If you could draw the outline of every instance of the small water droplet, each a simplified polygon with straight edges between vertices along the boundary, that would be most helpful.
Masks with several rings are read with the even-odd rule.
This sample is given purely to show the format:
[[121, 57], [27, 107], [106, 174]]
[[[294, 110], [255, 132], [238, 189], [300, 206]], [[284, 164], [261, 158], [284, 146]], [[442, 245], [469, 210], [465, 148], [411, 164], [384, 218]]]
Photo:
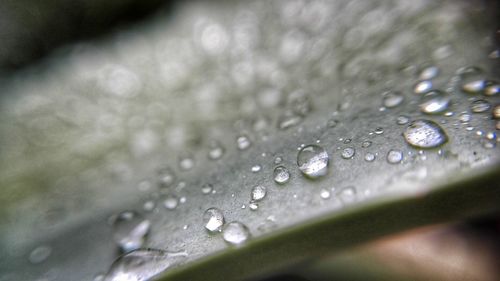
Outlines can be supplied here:
[[234, 221], [225, 225], [224, 229], [223, 230], [223, 238], [227, 243], [238, 246], [244, 244], [250, 237], [250, 232], [247, 227], [243, 224], [239, 222], [235, 221]]
[[410, 119], [409, 117], [402, 115], [400, 116], [398, 116], [396, 122], [399, 125], [404, 125], [408, 123]]
[[486, 139], [491, 140], [496, 140], [497, 138], [497, 136], [495, 132], [491, 132], [491, 131], [487, 133], [486, 134]]
[[213, 188], [214, 187], [210, 184], [206, 183], [207, 184], [204, 184], [201, 188], [202, 193], [205, 194], [210, 194], [212, 192]]
[[224, 147], [218, 142], [217, 141], [213, 141], [213, 143], [212, 141], [209, 147], [208, 156], [208, 158], [211, 160], [216, 160], [220, 159], [224, 155], [225, 151]]
[[382, 104], [387, 108], [392, 108], [396, 107], [401, 104], [404, 100], [404, 96], [401, 93], [393, 91], [388, 91], [390, 92], [385, 92], [383, 95], [383, 100]]
[[180, 169], [184, 171], [190, 170], [194, 167], [195, 163], [194, 158], [189, 154], [184, 154], [179, 157], [179, 163], [178, 161], [179, 167]]
[[253, 166], [252, 166], [251, 170], [253, 173], [257, 173], [257, 172], [261, 171], [261, 166], [259, 165], [255, 165]]
[[164, 198], [163, 203], [164, 207], [168, 210], [173, 210], [178, 206], [179, 200], [175, 195], [168, 195]]
[[365, 140], [367, 141], [363, 141], [362, 146], [364, 148], [370, 147], [372, 143], [371, 141]]
[[244, 150], [248, 149], [251, 145], [251, 142], [247, 135], [240, 135], [237, 139], [237, 146], [239, 150]]
[[388, 152], [387, 157], [387, 162], [391, 164], [396, 164], [400, 163], [403, 159], [403, 155], [402, 151], [393, 149], [392, 149]]
[[470, 108], [473, 113], [482, 113], [488, 111], [491, 107], [491, 105], [488, 101], [480, 99], [478, 100], [476, 100], [471, 103]]
[[487, 82], [487, 85], [484, 91], [484, 94], [487, 96], [497, 96], [500, 92], [500, 84], [499, 84], [495, 82]]
[[283, 160], [282, 157], [278, 156], [274, 159], [274, 164], [277, 164], [275, 165], [280, 164], [281, 164]]
[[287, 168], [283, 166], [279, 166], [275, 168], [273, 173], [274, 177], [274, 181], [279, 184], [284, 184], [288, 182], [290, 178], [290, 174]]
[[419, 81], [414, 87], [414, 93], [417, 94], [424, 94], [432, 90], [432, 82], [428, 80], [424, 80], [426, 81]]
[[368, 162], [372, 162], [374, 161], [376, 157], [375, 158], [375, 154], [369, 152], [367, 154], [366, 152], [364, 159], [366, 159], [364, 160]]
[[459, 118], [460, 122], [465, 124], [469, 122], [470, 122], [471, 118], [471, 115], [470, 114], [466, 112], [462, 112], [459, 116]]
[[121, 256], [112, 264], [104, 280], [107, 281], [143, 281], [150, 280], [173, 265], [177, 264], [188, 256], [186, 252], [168, 252], [156, 249], [139, 249]]
[[447, 142], [448, 138], [445, 132], [438, 124], [434, 122], [429, 120], [419, 119], [411, 122], [404, 132], [403, 135], [407, 143], [417, 148], [432, 148], [437, 147]]
[[164, 167], [158, 170], [158, 179], [160, 186], [164, 187], [168, 187], [172, 185], [175, 181], [175, 175], [173, 171], [168, 167]]
[[343, 150], [341, 154], [341, 157], [345, 159], [351, 159], [355, 154], [355, 149], [351, 147], [348, 147], [344, 149]]
[[331, 195], [329, 190], [323, 188], [323, 190], [322, 188], [320, 192], [320, 196], [322, 199], [326, 199], [330, 198], [330, 194]]
[[146, 201], [143, 205], [143, 210], [147, 212], [150, 212], [154, 210], [155, 206], [156, 205], [154, 201], [150, 200], [148, 201]]
[[44, 245], [40, 246], [39, 246], [32, 250], [28, 258], [31, 264], [38, 264], [43, 262], [49, 257], [52, 252], [52, 248], [48, 246]]
[[299, 115], [292, 111], [285, 111], [285, 113], [280, 116], [277, 121], [279, 129], [284, 130], [297, 125], [301, 123], [303, 119], [304, 118], [300, 115]]
[[325, 149], [317, 145], [308, 145], [301, 148], [297, 156], [297, 164], [301, 172], [307, 177], [311, 179], [315, 179], [323, 176], [327, 174], [328, 169], [327, 169], [329, 162], [329, 158], [328, 154]]
[[223, 214], [221, 210], [216, 208], [208, 208], [204, 213], [203, 218], [203, 222], [206, 229], [211, 232], [220, 232], [222, 227], [224, 223], [224, 218]]
[[380, 135], [384, 133], [384, 132], [383, 128], [379, 127], [377, 127], [374, 131], [375, 134]]
[[446, 110], [447, 110], [450, 104], [450, 98], [448, 97], [442, 92], [438, 90], [434, 90], [424, 95], [424, 100], [420, 105], [420, 109], [423, 113], [430, 114], [436, 114], [441, 113]]
[[258, 201], [260, 201], [265, 198], [266, 194], [267, 191], [265, 187], [261, 185], [257, 185], [252, 188], [251, 195], [251, 200], [255, 202]]
[[420, 74], [419, 75], [419, 80], [429, 80], [433, 79], [438, 76], [439, 72], [439, 68], [436, 66], [428, 66], [421, 70]]
[[339, 123], [338, 120], [334, 119], [329, 119], [327, 122], [327, 126], [331, 128], [335, 128], [338, 124]]
[[259, 205], [258, 204], [254, 202], [250, 202], [248, 205], [250, 210], [254, 211], [258, 209], [259, 207]]
[[140, 248], [144, 244], [146, 237], [149, 233], [151, 224], [149, 220], [145, 219], [139, 214], [133, 211], [125, 211], [117, 215], [113, 223], [113, 237], [115, 241], [120, 248], [122, 252], [129, 252], [136, 249]]
[[355, 188], [356, 187], [350, 186], [343, 188], [338, 192], [339, 199], [345, 204], [349, 204], [355, 202], [357, 198], [357, 192]]
[[179, 203], [182, 204], [186, 203], [187, 199], [187, 198], [183, 196], [179, 198]]
[[345, 144], [347, 144], [351, 142], [353, 140], [349, 138], [347, 138], [342, 142]]

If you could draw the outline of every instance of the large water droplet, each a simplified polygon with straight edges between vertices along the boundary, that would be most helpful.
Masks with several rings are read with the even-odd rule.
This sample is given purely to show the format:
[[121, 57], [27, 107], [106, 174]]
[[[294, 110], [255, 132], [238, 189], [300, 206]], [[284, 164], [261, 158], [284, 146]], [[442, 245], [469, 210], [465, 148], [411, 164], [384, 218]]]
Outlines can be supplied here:
[[261, 185], [257, 185], [252, 188], [251, 195], [251, 200], [255, 202], [255, 201], [259, 201], [265, 198], [267, 192], [265, 187]]
[[428, 66], [421, 70], [420, 74], [419, 75], [419, 80], [430, 80], [436, 78], [439, 73], [439, 68], [436, 66]]
[[425, 101], [420, 104], [420, 109], [423, 113], [430, 114], [436, 114], [444, 112], [449, 107], [450, 103], [450, 98], [448, 97], [442, 92], [438, 90], [434, 90], [424, 95], [424, 100]]
[[401, 93], [392, 91], [390, 91], [383, 94], [383, 106], [387, 107], [388, 108], [393, 108], [399, 105], [404, 101], [404, 97]]
[[126, 211], [117, 215], [113, 223], [113, 237], [115, 241], [122, 251], [123, 252], [129, 252], [137, 249], [143, 246], [147, 235], [150, 229], [150, 221], [144, 218], [136, 212], [132, 211]]
[[418, 148], [432, 148], [437, 147], [447, 142], [448, 138], [445, 132], [438, 124], [434, 122], [429, 120], [419, 119], [411, 122], [404, 132], [403, 135], [408, 144]]
[[473, 113], [482, 113], [487, 111], [491, 108], [491, 104], [488, 101], [480, 99], [481, 100], [476, 100], [471, 103], [470, 108]]
[[48, 246], [44, 245], [36, 247], [34, 250], [33, 249], [29, 255], [28, 260], [29, 258], [30, 263], [34, 264], [38, 264], [43, 262], [44, 261], [49, 257], [52, 252], [52, 248]]
[[222, 211], [216, 208], [208, 208], [204, 213], [203, 218], [203, 222], [206, 229], [211, 232], [220, 232], [222, 227], [224, 223], [224, 217]]
[[344, 149], [343, 150], [341, 154], [341, 157], [345, 159], [351, 159], [355, 154], [355, 149], [351, 147], [348, 147]]
[[273, 173], [274, 177], [274, 181], [279, 184], [284, 184], [288, 182], [290, 178], [290, 174], [287, 168], [283, 166], [279, 166], [275, 168]]
[[243, 224], [239, 222], [235, 221], [234, 221], [225, 225], [225, 226], [223, 230], [223, 239], [228, 243], [234, 245], [241, 245], [244, 243], [248, 240], [250, 236], [250, 232], [247, 227]]
[[162, 250], [152, 249], [139, 249], [121, 256], [112, 264], [104, 280], [107, 281], [147, 281], [151, 279], [167, 269], [185, 259], [188, 253], [184, 252], [167, 252]]
[[318, 178], [327, 174], [327, 169], [329, 162], [329, 158], [328, 154], [325, 149], [317, 145], [308, 145], [301, 148], [297, 156], [297, 164], [300, 170], [305, 176], [309, 178], [314, 179]]
[[432, 90], [432, 82], [428, 80], [424, 80], [426, 81], [419, 81], [414, 87], [414, 93], [419, 94], [424, 94]]
[[392, 149], [388, 152], [387, 157], [387, 162], [391, 164], [396, 164], [400, 163], [403, 159], [403, 155], [402, 151], [393, 149]]
[[237, 137], [237, 146], [239, 150], [244, 150], [248, 149], [251, 145], [251, 142], [248, 136], [244, 135], [239, 135], [241, 136]]

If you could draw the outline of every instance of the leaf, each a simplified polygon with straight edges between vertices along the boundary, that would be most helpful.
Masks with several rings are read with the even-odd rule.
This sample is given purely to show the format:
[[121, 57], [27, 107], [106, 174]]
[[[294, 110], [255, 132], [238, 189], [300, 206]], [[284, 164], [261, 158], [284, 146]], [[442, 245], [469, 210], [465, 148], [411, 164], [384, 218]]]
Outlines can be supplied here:
[[[485, 11], [470, 11], [465, 4], [403, 3], [394, 4], [361, 1], [350, 4], [322, 2], [230, 2], [185, 3], [172, 19], [161, 14], [151, 20], [98, 41], [75, 44], [48, 58], [42, 63], [12, 75], [3, 86], [0, 132], [0, 186], [4, 187], [0, 201], [1, 250], [0, 271], [5, 273], [5, 280], [29, 280], [46, 277], [55, 280], [86, 280], [106, 271], [119, 255], [109, 217], [125, 210], [138, 210], [152, 225], [144, 247], [187, 252], [167, 268], [162, 280], [236, 280], [261, 276], [387, 234], [422, 225], [497, 212], [500, 193], [495, 176], [500, 168], [493, 111], [499, 98], [481, 89], [476, 93], [464, 93], [462, 85], [470, 79], [491, 86], [499, 62], [487, 57], [495, 47], [489, 43], [471, 47], [470, 42], [481, 42], [491, 32]], [[247, 226], [252, 237], [240, 247], [227, 246], [221, 234], [209, 234], [203, 224], [204, 211], [213, 207], [222, 210], [226, 223], [238, 221]], [[297, 165], [298, 148], [313, 144], [324, 148], [329, 156], [327, 174], [314, 180], [304, 176]], [[444, 131], [438, 131], [443, 143], [430, 149], [419, 149], [403, 135], [414, 120], [429, 120]], [[443, 93], [417, 94], [414, 88], [422, 69], [435, 65], [440, 71], [431, 83]], [[419, 104], [437, 97], [446, 102], [446, 111], [424, 114]], [[29, 265], [30, 252], [41, 245], [51, 249], [47, 258]], [[291, 173], [288, 183], [274, 183], [274, 169], [281, 164]], [[267, 194], [259, 202], [250, 202], [253, 187], [263, 185]], [[146, 202], [157, 204], [151, 213], [143, 208]], [[427, 134], [416, 134], [417, 140], [429, 141]], [[164, 206], [167, 195], [170, 203]]]

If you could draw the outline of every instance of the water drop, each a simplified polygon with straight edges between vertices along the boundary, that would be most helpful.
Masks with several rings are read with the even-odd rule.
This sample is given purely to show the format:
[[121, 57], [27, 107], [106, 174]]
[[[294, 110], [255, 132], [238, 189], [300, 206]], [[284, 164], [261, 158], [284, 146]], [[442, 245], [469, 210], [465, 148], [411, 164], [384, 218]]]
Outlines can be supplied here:
[[143, 210], [147, 212], [150, 212], [154, 210], [155, 206], [155, 202], [151, 200], [147, 201], [143, 204]]
[[458, 70], [457, 73], [459, 74], [463, 91], [465, 92], [474, 94], [483, 91], [486, 85], [485, 81], [483, 77], [483, 71], [476, 67], [466, 67]]
[[424, 94], [432, 90], [432, 82], [428, 80], [424, 80], [426, 81], [419, 81], [414, 87], [414, 93], [417, 94]]
[[120, 248], [122, 252], [129, 252], [136, 249], [140, 248], [144, 244], [146, 237], [149, 233], [151, 224], [149, 220], [145, 219], [139, 214], [133, 211], [125, 211], [117, 215], [113, 223], [113, 236], [114, 240]]
[[185, 202], [186, 204], [187, 198], [183, 196], [179, 198], [179, 203], [184, 204]]
[[190, 170], [194, 167], [195, 163], [194, 159], [191, 154], [186, 154], [179, 157], [179, 168], [184, 171]]
[[274, 164], [278, 164], [282, 163], [283, 160], [282, 157], [278, 156], [274, 159]]
[[207, 183], [208, 184], [204, 184], [201, 188], [202, 193], [205, 194], [209, 194], [213, 191], [213, 187], [212, 185]]
[[469, 122], [470, 122], [471, 118], [471, 115], [470, 114], [466, 112], [462, 112], [459, 116], [459, 120], [460, 122], [465, 124]]
[[402, 151], [393, 149], [392, 149], [388, 152], [387, 157], [387, 162], [391, 164], [396, 164], [400, 163], [403, 159], [403, 155]]
[[284, 114], [279, 117], [277, 121], [279, 129], [284, 130], [297, 125], [301, 123], [303, 119], [304, 118], [300, 115], [299, 115], [292, 111], [286, 111]]
[[432, 148], [437, 147], [447, 142], [448, 138], [445, 132], [438, 124], [434, 122], [429, 120], [419, 119], [411, 122], [404, 132], [403, 135], [407, 143], [417, 148]]
[[396, 122], [399, 125], [404, 125], [408, 123], [410, 119], [409, 118], [409, 117], [402, 115], [400, 116], [398, 116]]
[[363, 141], [362, 146], [364, 148], [370, 147], [372, 143], [371, 141], [365, 140], [367, 141]]
[[224, 147], [218, 142], [214, 141], [209, 145], [208, 158], [211, 160], [216, 160], [220, 159], [224, 155], [225, 151]]
[[36, 247], [34, 250], [33, 249], [29, 255], [28, 260], [29, 258], [30, 263], [34, 264], [38, 264], [43, 262], [49, 257], [52, 252], [52, 248], [48, 246], [44, 245]]
[[476, 100], [471, 103], [470, 108], [473, 113], [482, 113], [488, 111], [491, 107], [491, 105], [488, 101], [480, 99], [478, 100]]
[[178, 206], [179, 200], [175, 195], [168, 195], [164, 198], [163, 203], [164, 207], [168, 210], [173, 210]]
[[485, 87], [484, 94], [487, 96], [497, 96], [500, 92], [500, 84], [496, 83], [486, 83], [489, 84], [486, 88]]
[[251, 171], [254, 173], [256, 173], [260, 171], [261, 170], [261, 166], [259, 165], [254, 165], [253, 167], [252, 165]]
[[329, 190], [323, 188], [323, 190], [322, 188], [320, 192], [320, 196], [322, 199], [326, 199], [330, 198], [330, 194], [331, 195]]
[[435, 66], [429, 66], [423, 69], [422, 69], [419, 75], [419, 80], [428, 80], [433, 79], [438, 76], [439, 72], [439, 68]]
[[290, 174], [287, 168], [283, 166], [279, 166], [275, 168], [273, 173], [274, 177], [274, 181], [279, 184], [284, 184], [288, 182], [290, 178]]
[[261, 201], [266, 196], [266, 192], [267, 192], [265, 187], [261, 185], [257, 185], [252, 188], [251, 195], [251, 200], [255, 202], [257, 201]]
[[364, 160], [368, 162], [372, 162], [374, 161], [376, 157], [375, 158], [375, 154], [369, 152], [367, 154], [366, 152], [364, 159], [366, 159]]
[[355, 202], [357, 198], [357, 192], [355, 188], [356, 187], [350, 186], [343, 188], [338, 192], [339, 199], [345, 204], [349, 204]]
[[222, 227], [224, 223], [224, 217], [222, 211], [216, 208], [208, 208], [204, 213], [203, 218], [203, 222], [206, 229], [211, 232], [220, 232]]
[[258, 209], [259, 207], [259, 205], [258, 204], [254, 202], [250, 202], [248, 205], [250, 209], [250, 210], [254, 211]]
[[167, 269], [185, 259], [188, 253], [184, 252], [167, 252], [162, 250], [152, 249], [139, 249], [121, 256], [112, 264], [104, 280], [107, 281], [146, 281], [151, 279]]
[[158, 170], [158, 179], [160, 186], [164, 187], [168, 187], [172, 185], [174, 183], [175, 179], [175, 175], [173, 171], [169, 167], [165, 167]]
[[390, 91], [385, 93], [384, 92], [383, 99], [383, 103], [382, 101], [383, 106], [387, 107], [388, 108], [392, 108], [396, 107], [401, 104], [404, 100], [404, 96], [400, 93], [398, 92]]
[[251, 145], [251, 142], [247, 135], [240, 135], [237, 139], [237, 146], [239, 150], [244, 150], [248, 149]]
[[447, 110], [450, 104], [450, 98], [448, 97], [442, 92], [438, 90], [434, 90], [424, 95], [424, 100], [425, 101], [420, 104], [420, 109], [423, 113], [430, 114], [437, 114]]
[[325, 149], [317, 145], [308, 145], [301, 148], [297, 156], [297, 164], [301, 172], [307, 177], [311, 179], [315, 179], [323, 176], [327, 174], [328, 169], [327, 169], [329, 162], [329, 158], [328, 154]]
[[247, 227], [243, 224], [239, 222], [235, 221], [226, 224], [223, 230], [223, 239], [228, 243], [234, 245], [241, 245], [247, 241], [250, 237], [250, 232]]
[[341, 157], [345, 159], [351, 159], [355, 154], [355, 149], [351, 147], [348, 147], [344, 149], [343, 150], [341, 154]]
[[492, 113], [493, 120], [494, 119], [498, 119], [496, 120], [500, 119], [500, 105], [496, 105], [493, 110]]
[[383, 128], [379, 127], [377, 127], [374, 131], [375, 134], [380, 135], [384, 133], [384, 132]]
[[327, 122], [327, 126], [331, 128], [333, 128], [337, 126], [339, 122], [337, 121], [339, 120], [333, 119], [329, 119]]
[[491, 140], [496, 140], [497, 138], [497, 136], [495, 132], [491, 132], [491, 131], [487, 133], [486, 134], [486, 139]]

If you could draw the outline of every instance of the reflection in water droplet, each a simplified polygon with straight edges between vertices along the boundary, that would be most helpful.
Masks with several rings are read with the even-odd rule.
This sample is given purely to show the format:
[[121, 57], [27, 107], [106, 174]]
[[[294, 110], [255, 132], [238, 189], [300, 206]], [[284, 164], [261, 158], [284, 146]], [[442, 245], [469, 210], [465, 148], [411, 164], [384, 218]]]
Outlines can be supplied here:
[[331, 195], [329, 190], [323, 188], [323, 190], [322, 188], [320, 192], [320, 196], [322, 199], [326, 199], [330, 198], [330, 194]]
[[44, 261], [49, 257], [52, 252], [52, 248], [48, 246], [44, 245], [36, 247], [34, 250], [33, 249], [29, 255], [28, 260], [29, 258], [30, 263], [34, 264], [38, 264], [43, 262]]
[[423, 113], [430, 114], [436, 114], [441, 113], [446, 110], [447, 110], [450, 104], [450, 98], [448, 97], [442, 92], [438, 90], [434, 90], [424, 95], [424, 100], [420, 105], [420, 109]]
[[203, 218], [203, 222], [206, 229], [211, 232], [220, 232], [222, 227], [224, 223], [224, 217], [222, 211], [216, 208], [208, 208], [204, 213]]
[[387, 162], [391, 164], [396, 164], [400, 163], [403, 159], [403, 155], [402, 151], [393, 149], [392, 149], [388, 152], [387, 157]]
[[448, 138], [445, 132], [438, 124], [434, 122], [429, 120], [419, 119], [411, 122], [404, 132], [403, 135], [407, 143], [415, 147], [420, 148], [432, 148], [437, 147], [447, 142]]
[[279, 166], [275, 168], [273, 173], [274, 177], [274, 181], [279, 184], [284, 184], [288, 182], [290, 178], [290, 174], [286, 167], [282, 166]]
[[401, 104], [404, 100], [404, 96], [400, 93], [398, 92], [390, 91], [385, 93], [384, 92], [383, 99], [383, 103], [382, 101], [383, 106], [387, 107], [388, 108], [392, 108], [396, 107]]
[[327, 174], [327, 169], [329, 162], [329, 158], [328, 154], [325, 149], [317, 145], [308, 145], [301, 148], [297, 156], [297, 164], [300, 170], [305, 176], [309, 178], [314, 179], [321, 177]]
[[432, 90], [432, 82], [428, 80], [424, 80], [426, 81], [421, 81], [417, 83], [414, 87], [414, 93], [417, 94], [424, 94]]
[[375, 154], [368, 152], [365, 155], [364, 159], [366, 159], [364, 160], [368, 162], [372, 162], [374, 161], [376, 157], [375, 158]]
[[429, 66], [423, 69], [422, 70], [419, 75], [419, 80], [427, 80], [434, 79], [439, 73], [439, 68], [435, 66]]
[[259, 201], [263, 199], [266, 195], [266, 189], [265, 187], [261, 185], [257, 185], [252, 188], [251, 195], [251, 200], [254, 201]]
[[402, 115], [400, 116], [398, 116], [396, 122], [399, 125], [404, 125], [408, 123], [410, 119], [409, 118], [409, 117]]
[[240, 245], [246, 242], [250, 237], [250, 233], [247, 227], [243, 224], [239, 222], [235, 221], [226, 224], [223, 230], [223, 239], [228, 243], [234, 245]]
[[244, 150], [248, 149], [251, 145], [251, 142], [247, 135], [240, 135], [237, 139], [237, 146], [239, 150]]
[[167, 195], [164, 199], [163, 204], [167, 210], [173, 210], [177, 207], [179, 202], [178, 198], [174, 195]]
[[208, 184], [204, 184], [201, 188], [202, 193], [205, 194], [209, 194], [213, 191], [213, 187], [212, 185], [207, 183]]
[[341, 154], [341, 157], [345, 159], [351, 159], [355, 154], [355, 149], [351, 147], [348, 147], [344, 149], [343, 150]]
[[482, 113], [487, 111], [491, 108], [491, 104], [488, 101], [480, 99], [481, 100], [476, 100], [471, 103], [470, 107], [472, 112], [475, 113]]
[[112, 264], [104, 280], [107, 281], [146, 281], [151, 279], [172, 266], [186, 259], [188, 253], [184, 252], [167, 252], [162, 250], [152, 249], [139, 249], [121, 256]]
[[146, 237], [149, 232], [150, 228], [150, 221], [144, 218], [136, 212], [130, 211], [126, 211], [117, 215], [117, 216], [113, 223], [113, 237], [118, 246], [120, 247], [121, 251], [126, 253], [139, 248], [144, 244]]

